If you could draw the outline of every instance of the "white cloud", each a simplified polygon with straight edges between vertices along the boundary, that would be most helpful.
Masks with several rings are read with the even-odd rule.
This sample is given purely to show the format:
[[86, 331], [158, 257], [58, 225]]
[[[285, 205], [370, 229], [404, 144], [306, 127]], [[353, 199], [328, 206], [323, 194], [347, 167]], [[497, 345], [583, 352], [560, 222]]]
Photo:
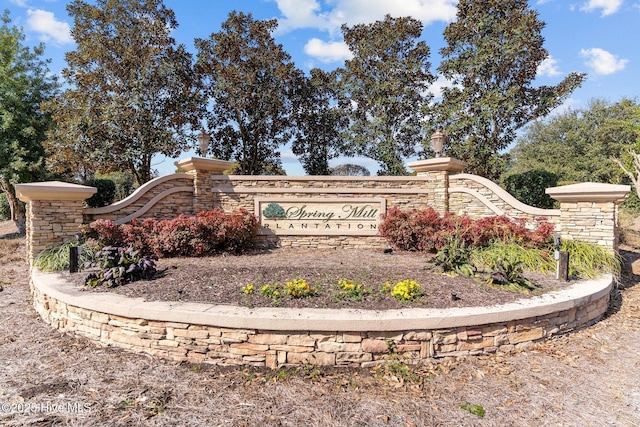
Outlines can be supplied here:
[[342, 24], [352, 25], [360, 23], [370, 23], [383, 19], [387, 13], [395, 17], [411, 16], [422, 21], [425, 26], [437, 20], [448, 22], [455, 19], [457, 0], [404, 0], [400, 2], [391, 2], [387, 0], [274, 0], [284, 17], [278, 20], [280, 31], [289, 31], [299, 28], [313, 28], [335, 34], [340, 28]]
[[27, 5], [27, 0], [9, 0], [9, 2], [21, 7], [26, 7]]
[[434, 95], [434, 99], [440, 99], [442, 96], [443, 88], [447, 87], [451, 87], [454, 85], [452, 81], [447, 79], [443, 75], [438, 75], [436, 81], [429, 86], [428, 91]]
[[325, 42], [316, 38], [312, 38], [304, 47], [305, 53], [316, 58], [322, 62], [326, 63], [339, 61], [343, 61], [352, 57], [352, 54], [347, 45], [343, 42]]
[[588, 3], [584, 4], [581, 9], [583, 11], [589, 12], [593, 11], [597, 9], [602, 9], [602, 16], [605, 16], [613, 14], [617, 12], [622, 4], [622, 0], [589, 0]]
[[537, 69], [537, 75], [542, 76], [546, 76], [550, 77], [557, 76], [563, 74], [557, 69], [558, 61], [550, 55], [550, 56], [541, 62]]
[[592, 48], [590, 49], [582, 49], [580, 53], [581, 56], [587, 58], [586, 65], [592, 68], [596, 74], [607, 75], [611, 74], [624, 69], [629, 61], [626, 59], [619, 59], [614, 55], [607, 51], [599, 48]]
[[549, 114], [550, 117], [558, 116], [575, 109], [581, 104], [581, 101], [573, 98], [567, 98], [563, 103], [552, 110]]
[[69, 25], [65, 22], [56, 20], [55, 15], [51, 12], [39, 9], [30, 9], [26, 12], [28, 16], [27, 21], [28, 28], [33, 31], [40, 33], [40, 39], [46, 42], [51, 41], [56, 44], [61, 45], [74, 42], [72, 37], [71, 37]]

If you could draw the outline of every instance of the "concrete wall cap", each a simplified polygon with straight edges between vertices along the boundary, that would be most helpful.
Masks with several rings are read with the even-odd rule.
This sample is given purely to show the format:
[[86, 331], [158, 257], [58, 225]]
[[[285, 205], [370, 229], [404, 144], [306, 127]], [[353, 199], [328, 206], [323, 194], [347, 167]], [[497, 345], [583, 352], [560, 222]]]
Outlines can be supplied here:
[[578, 202], [582, 201], [589, 202], [612, 202], [619, 203], [625, 200], [628, 196], [631, 190], [630, 185], [617, 185], [601, 183], [586, 182], [581, 183], [550, 188], [546, 189], [546, 194], [559, 201], [564, 202]]
[[408, 163], [407, 166], [418, 173], [422, 172], [435, 171], [460, 172], [468, 165], [466, 162], [450, 157], [439, 157], [430, 159], [417, 161]]
[[78, 201], [87, 199], [97, 192], [97, 188], [82, 185], [56, 181], [43, 182], [19, 184], [15, 184], [16, 194], [21, 201], [27, 203], [34, 200], [67, 201]]
[[174, 163], [178, 168], [185, 171], [202, 170], [209, 171], [214, 173], [221, 174], [225, 171], [230, 169], [234, 166], [233, 162], [216, 159], [211, 159], [196, 157], [185, 158]]

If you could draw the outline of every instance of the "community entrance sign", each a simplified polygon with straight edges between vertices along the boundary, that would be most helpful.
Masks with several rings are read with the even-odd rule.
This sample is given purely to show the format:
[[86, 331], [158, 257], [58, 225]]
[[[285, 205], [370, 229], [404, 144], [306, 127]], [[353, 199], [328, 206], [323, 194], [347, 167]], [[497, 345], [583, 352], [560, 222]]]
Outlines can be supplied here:
[[330, 198], [326, 199], [310, 198], [255, 198], [255, 213], [262, 227], [261, 234], [290, 235], [338, 235], [377, 236], [379, 224], [386, 209], [386, 200], [382, 198]]

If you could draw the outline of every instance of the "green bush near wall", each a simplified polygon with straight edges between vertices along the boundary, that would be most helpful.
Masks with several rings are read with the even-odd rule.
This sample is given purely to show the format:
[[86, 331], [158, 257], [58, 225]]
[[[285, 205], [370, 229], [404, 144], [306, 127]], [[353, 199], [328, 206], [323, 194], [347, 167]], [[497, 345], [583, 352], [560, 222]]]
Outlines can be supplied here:
[[540, 208], [549, 209], [554, 208], [555, 201], [548, 195], [544, 192], [548, 188], [558, 186], [558, 175], [544, 170], [534, 170], [518, 174], [509, 175], [502, 180], [506, 190], [518, 200], [528, 205]]
[[0, 220], [4, 221], [12, 219], [11, 218], [11, 213], [10, 206], [6, 197], [5, 194], [0, 194]]
[[92, 179], [84, 182], [83, 185], [97, 188], [97, 192], [90, 198], [86, 200], [86, 203], [89, 208], [98, 208], [112, 204], [114, 200], [116, 191], [116, 185], [114, 181], [110, 179]]

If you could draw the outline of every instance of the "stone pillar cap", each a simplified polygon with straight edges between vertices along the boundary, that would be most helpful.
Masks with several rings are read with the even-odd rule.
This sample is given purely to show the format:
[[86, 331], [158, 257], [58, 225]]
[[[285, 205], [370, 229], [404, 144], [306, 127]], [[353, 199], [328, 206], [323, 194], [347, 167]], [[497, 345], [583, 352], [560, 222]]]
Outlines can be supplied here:
[[460, 172], [467, 166], [466, 162], [450, 157], [439, 157], [430, 159], [417, 161], [408, 163], [407, 166], [418, 173], [424, 172], [435, 171]]
[[174, 163], [180, 169], [184, 171], [203, 170], [208, 171], [222, 175], [223, 171], [231, 169], [234, 165], [234, 162], [227, 161], [216, 159], [210, 159], [198, 157], [189, 157], [191, 158], [182, 159]]
[[43, 182], [19, 184], [15, 184], [16, 194], [21, 201], [27, 203], [34, 200], [56, 200], [73, 201], [84, 200], [90, 197], [97, 192], [97, 188], [82, 185], [56, 181]]
[[626, 199], [631, 190], [630, 185], [619, 185], [600, 183], [586, 182], [581, 183], [549, 188], [545, 190], [546, 194], [559, 201], [564, 202], [609, 202], [620, 203]]

